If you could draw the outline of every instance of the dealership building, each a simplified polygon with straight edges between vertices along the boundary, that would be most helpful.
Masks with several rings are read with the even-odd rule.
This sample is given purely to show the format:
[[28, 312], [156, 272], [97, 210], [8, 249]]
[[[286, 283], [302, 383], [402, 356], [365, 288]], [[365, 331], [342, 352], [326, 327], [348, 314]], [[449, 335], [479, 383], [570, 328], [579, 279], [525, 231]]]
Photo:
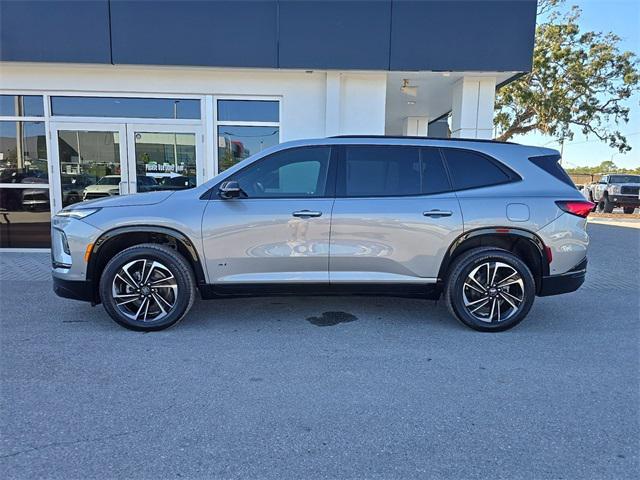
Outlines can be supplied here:
[[51, 216], [69, 204], [100, 196], [190, 187], [203, 183], [239, 160], [280, 142], [304, 138], [359, 134], [491, 138], [495, 90], [531, 69], [537, 0], [452, 0], [430, 1], [382, 0], [342, 1], [272, 0], [256, 1], [135, 1], [115, 0], [69, 1], [0, 0], [0, 249], [48, 248]]

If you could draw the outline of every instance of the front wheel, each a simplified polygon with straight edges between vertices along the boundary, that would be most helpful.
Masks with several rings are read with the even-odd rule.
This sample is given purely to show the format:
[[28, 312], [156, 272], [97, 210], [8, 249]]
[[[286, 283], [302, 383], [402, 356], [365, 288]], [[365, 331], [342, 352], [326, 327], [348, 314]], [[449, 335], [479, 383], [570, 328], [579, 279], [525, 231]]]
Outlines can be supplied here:
[[166, 246], [157, 244], [142, 244], [128, 248], [114, 256], [105, 267], [100, 280], [100, 296], [105, 309], [114, 321], [126, 328], [138, 331], [153, 331], [165, 329], [179, 322], [186, 314], [195, 300], [195, 282], [191, 266], [180, 253]]
[[478, 331], [491, 332], [503, 331], [512, 328], [524, 319], [531, 308], [535, 295], [535, 282], [530, 270], [524, 262], [508, 251], [492, 247], [480, 247], [469, 250], [456, 259], [450, 268], [445, 287], [445, 300], [451, 313], [464, 324]]

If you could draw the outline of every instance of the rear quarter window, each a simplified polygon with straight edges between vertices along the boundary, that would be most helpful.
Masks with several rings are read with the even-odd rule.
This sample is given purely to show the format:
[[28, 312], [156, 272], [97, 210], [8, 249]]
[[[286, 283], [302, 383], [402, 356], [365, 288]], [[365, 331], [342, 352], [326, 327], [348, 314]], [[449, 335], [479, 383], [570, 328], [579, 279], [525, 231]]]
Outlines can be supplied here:
[[557, 179], [574, 188], [576, 188], [574, 183], [566, 172], [559, 163], [560, 159], [560, 155], [547, 155], [543, 156], [530, 157], [529, 160], [537, 166]]
[[485, 187], [509, 182], [517, 179], [516, 175], [508, 171], [506, 167], [501, 166], [495, 161], [482, 154], [468, 150], [447, 148], [443, 148], [442, 151], [446, 161], [452, 180], [453, 186], [455, 190], [460, 190]]

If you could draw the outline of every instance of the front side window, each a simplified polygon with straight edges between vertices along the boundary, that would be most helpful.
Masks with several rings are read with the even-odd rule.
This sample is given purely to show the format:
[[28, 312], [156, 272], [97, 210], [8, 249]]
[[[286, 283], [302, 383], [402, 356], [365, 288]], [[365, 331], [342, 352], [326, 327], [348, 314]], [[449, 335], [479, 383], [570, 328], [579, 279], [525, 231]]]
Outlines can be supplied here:
[[508, 182], [513, 179], [509, 174], [495, 163], [485, 156], [474, 151], [449, 148], [444, 148], [442, 151], [446, 159], [449, 171], [451, 175], [454, 189], [459, 190], [484, 187]]
[[247, 198], [292, 198], [321, 197], [325, 195], [331, 152], [331, 147], [321, 146], [319, 147], [306, 147], [290, 149], [274, 153], [239, 172], [230, 179], [237, 181]]

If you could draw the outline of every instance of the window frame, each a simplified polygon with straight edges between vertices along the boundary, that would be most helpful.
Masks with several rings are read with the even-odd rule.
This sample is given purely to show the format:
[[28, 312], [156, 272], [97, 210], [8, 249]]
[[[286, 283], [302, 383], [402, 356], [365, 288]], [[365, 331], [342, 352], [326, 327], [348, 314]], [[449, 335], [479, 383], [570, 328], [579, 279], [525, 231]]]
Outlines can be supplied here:
[[[0, 94], [4, 95], [21, 96], [40, 96], [43, 102], [43, 116], [16, 116], [18, 115], [4, 116], [0, 115], [0, 122], [42, 123], [44, 127], [45, 142], [47, 153], [47, 168], [48, 176], [47, 183], [39, 184], [31, 188], [37, 188], [50, 189], [52, 175], [53, 175], [49, 132], [49, 119], [48, 96], [40, 91], [15, 91], [2, 89]], [[0, 188], [19, 188], [26, 184], [12, 183], [4, 183], [0, 182]], [[50, 209], [53, 212], [54, 207], [50, 190]]]
[[[255, 161], [239, 170], [223, 180], [217, 183], [202, 196], [199, 198], [208, 200], [231, 201], [241, 200], [242, 201], [260, 201], [278, 199], [288, 199], [309, 200], [335, 198], [337, 159], [337, 146], [329, 144], [320, 144], [316, 145], [312, 145], [294, 146], [278, 150]], [[327, 171], [327, 176], [324, 194], [316, 196], [292, 196], [288, 195], [284, 196], [254, 197], [231, 199], [223, 199], [219, 197], [218, 192], [222, 184], [227, 181], [233, 181], [236, 176], [249, 169], [257, 166], [271, 157], [284, 152], [292, 150], [302, 150], [312, 148], [329, 148], [329, 161]]]
[[[218, 140], [219, 136], [218, 132], [220, 127], [229, 126], [262, 127], [278, 127], [278, 144], [282, 142], [282, 112], [283, 96], [239, 95], [214, 95], [212, 99], [213, 123], [213, 163], [213, 177], [220, 173], [219, 167], [218, 146]], [[245, 121], [238, 121], [218, 120], [218, 100], [261, 101], [278, 101], [278, 122]]]
[[[335, 145], [339, 151], [336, 172], [336, 185], [335, 189], [336, 193], [335, 198], [401, 198], [428, 197], [434, 195], [450, 194], [454, 192], [451, 178], [445, 162], [440, 151], [440, 147], [425, 145], [399, 144], [377, 144], [355, 143], [353, 144], [345, 144]], [[415, 194], [372, 195], [346, 195], [346, 149], [350, 147], [389, 147], [414, 148], [418, 150], [418, 156], [421, 172], [423, 163], [424, 151], [428, 149], [434, 150], [439, 156], [442, 165], [449, 185], [449, 189], [440, 191], [430, 192], [425, 192], [422, 177], [420, 179], [420, 192]]]
[[[510, 168], [495, 158], [483, 152], [476, 150], [467, 148], [440, 146], [439, 148], [442, 161], [449, 177], [449, 182], [454, 193], [470, 190], [480, 189], [495, 186], [504, 185], [517, 182], [522, 181], [522, 177]], [[445, 150], [450, 150], [469, 152], [482, 157], [502, 171], [508, 178], [504, 181], [477, 186], [461, 188], [456, 188], [453, 173], [446, 156]]]

